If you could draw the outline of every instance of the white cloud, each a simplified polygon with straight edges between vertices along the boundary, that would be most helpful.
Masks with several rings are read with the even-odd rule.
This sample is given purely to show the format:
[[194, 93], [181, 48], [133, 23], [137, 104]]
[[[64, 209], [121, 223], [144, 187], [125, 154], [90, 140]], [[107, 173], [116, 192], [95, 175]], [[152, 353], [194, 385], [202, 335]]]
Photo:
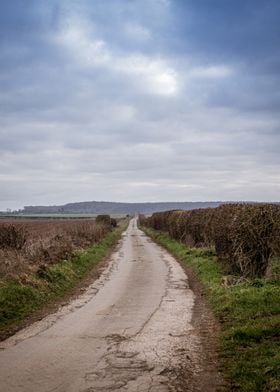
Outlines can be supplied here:
[[90, 32], [88, 28], [80, 23], [71, 23], [66, 26], [57, 38], [57, 42], [68, 50], [81, 68], [90, 67], [99, 67], [110, 72], [117, 73], [131, 78], [132, 85], [142, 92], [150, 94], [165, 96], [176, 96], [179, 91], [179, 87], [178, 74], [164, 59], [137, 53], [128, 55], [114, 52], [105, 41], [95, 38]]
[[126, 74], [141, 78], [141, 81], [135, 80], [140, 88], [154, 94], [161, 95], [172, 96], [177, 94], [179, 90], [178, 81], [178, 77], [176, 71], [167, 65], [163, 60], [149, 57], [142, 55], [133, 55], [118, 59], [113, 68]]
[[190, 70], [189, 76], [191, 77], [198, 78], [204, 78], [215, 79], [224, 78], [232, 75], [233, 73], [233, 69], [225, 65], [211, 65], [209, 66], [202, 66], [194, 67], [194, 68]]
[[68, 49], [72, 53], [74, 58], [83, 66], [100, 66], [109, 64], [112, 60], [111, 54], [108, 50], [104, 41], [96, 39], [89, 39], [82, 27], [76, 26], [71, 24], [71, 27], [69, 26], [63, 29], [61, 33], [57, 36], [57, 41]]

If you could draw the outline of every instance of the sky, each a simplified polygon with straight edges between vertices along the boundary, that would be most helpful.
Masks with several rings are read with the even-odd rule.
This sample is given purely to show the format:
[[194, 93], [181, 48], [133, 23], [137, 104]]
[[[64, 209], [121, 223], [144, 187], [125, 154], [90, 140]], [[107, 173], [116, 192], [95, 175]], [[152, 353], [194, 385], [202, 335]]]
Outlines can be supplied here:
[[125, 202], [239, 200], [280, 201], [280, 0], [4, 0], [0, 0], [0, 210], [21, 208], [26, 205], [47, 205], [90, 200], [121, 201]]

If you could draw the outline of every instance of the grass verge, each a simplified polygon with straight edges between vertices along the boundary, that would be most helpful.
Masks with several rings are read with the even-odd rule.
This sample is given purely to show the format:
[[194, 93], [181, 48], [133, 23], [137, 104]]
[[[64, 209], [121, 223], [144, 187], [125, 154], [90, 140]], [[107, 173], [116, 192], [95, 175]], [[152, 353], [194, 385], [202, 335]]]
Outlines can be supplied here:
[[107, 256], [112, 247], [120, 237], [127, 225], [123, 224], [112, 231], [102, 240], [91, 247], [70, 258], [44, 268], [40, 269], [35, 273], [18, 278], [16, 277], [8, 277], [0, 282], [0, 331], [4, 331], [14, 325], [25, 319], [37, 310], [50, 303], [64, 297], [68, 293], [103, 259]]
[[221, 326], [220, 343], [220, 358], [229, 390], [252, 392], [259, 391], [280, 391], [280, 280], [276, 278], [268, 280], [264, 279], [247, 280], [229, 287], [223, 286], [223, 273], [213, 251], [206, 249], [190, 249], [183, 244], [172, 239], [168, 235], [152, 229], [142, 227], [145, 233], [172, 253], [177, 259], [191, 267], [204, 287], [208, 301]]

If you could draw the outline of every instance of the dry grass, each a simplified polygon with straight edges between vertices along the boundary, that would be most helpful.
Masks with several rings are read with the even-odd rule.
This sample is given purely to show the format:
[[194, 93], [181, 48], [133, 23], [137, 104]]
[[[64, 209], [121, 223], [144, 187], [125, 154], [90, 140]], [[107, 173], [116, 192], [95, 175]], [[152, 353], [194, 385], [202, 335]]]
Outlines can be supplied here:
[[20, 274], [36, 268], [38, 265], [55, 263], [72, 255], [80, 250], [89, 246], [99, 241], [111, 230], [111, 226], [98, 223], [91, 219], [36, 219], [32, 220], [28, 219], [8, 219], [0, 221], [0, 276], [4, 276], [8, 274]]

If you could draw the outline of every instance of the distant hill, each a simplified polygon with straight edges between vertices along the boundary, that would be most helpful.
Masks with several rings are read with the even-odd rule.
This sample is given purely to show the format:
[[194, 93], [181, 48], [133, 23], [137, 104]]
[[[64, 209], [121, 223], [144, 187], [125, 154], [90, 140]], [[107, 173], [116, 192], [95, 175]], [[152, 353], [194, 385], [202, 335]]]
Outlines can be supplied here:
[[24, 214], [53, 214], [57, 213], [62, 214], [88, 213], [93, 214], [125, 214], [146, 213], [150, 213], [178, 209], [187, 210], [201, 208], [216, 207], [223, 203], [221, 202], [163, 202], [141, 203], [122, 203], [114, 202], [92, 201], [86, 201], [88, 202], [67, 203], [69, 204], [54, 206], [25, 206], [24, 209], [19, 211]]

